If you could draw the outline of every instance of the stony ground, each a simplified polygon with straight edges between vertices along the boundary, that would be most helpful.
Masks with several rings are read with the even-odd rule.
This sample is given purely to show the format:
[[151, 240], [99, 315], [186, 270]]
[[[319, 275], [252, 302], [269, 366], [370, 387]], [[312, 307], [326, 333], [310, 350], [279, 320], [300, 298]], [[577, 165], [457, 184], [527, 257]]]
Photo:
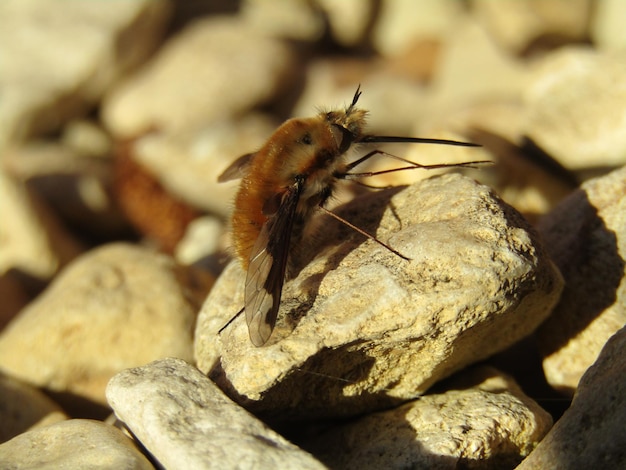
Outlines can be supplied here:
[[[0, 468], [410, 468], [451, 469], [620, 468], [626, 466], [626, 363], [626, 37], [623, 32], [626, 4], [620, 0], [426, 1], [381, 0], [196, 2], [156, 0], [114, 2], [2, 0], [0, 12]], [[284, 286], [276, 327], [266, 346], [254, 347], [243, 315], [219, 332], [243, 305], [246, 273], [231, 256], [228, 223], [238, 182], [218, 183], [217, 178], [237, 157], [258, 150], [283, 120], [346, 107], [360, 84], [359, 106], [368, 110], [368, 133], [472, 141], [481, 148], [406, 144], [356, 146], [348, 156], [355, 159], [376, 148], [424, 165], [489, 160], [475, 169], [415, 170], [381, 174], [362, 181], [386, 189], [372, 190], [345, 181], [329, 203], [333, 211], [403, 254], [406, 260], [326, 215], [315, 216], [309, 237], [292, 251], [300, 263]], [[399, 166], [391, 156], [380, 154], [361, 170], [374, 172]]]

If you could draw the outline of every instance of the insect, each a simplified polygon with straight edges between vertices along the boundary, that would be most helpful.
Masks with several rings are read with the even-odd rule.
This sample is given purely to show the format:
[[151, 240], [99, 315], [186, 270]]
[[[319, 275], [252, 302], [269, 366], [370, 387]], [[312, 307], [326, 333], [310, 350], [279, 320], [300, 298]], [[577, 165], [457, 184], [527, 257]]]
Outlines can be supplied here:
[[[408, 258], [373, 236], [348, 222], [324, 207], [339, 180], [417, 168], [437, 168], [453, 166], [471, 167], [486, 162], [480, 161], [455, 164], [421, 165], [376, 149], [349, 163], [345, 153], [355, 144], [408, 142], [440, 144], [473, 147], [477, 144], [439, 139], [369, 135], [365, 133], [367, 111], [355, 107], [362, 93], [358, 87], [351, 103], [345, 109], [319, 113], [315, 117], [290, 119], [283, 123], [257, 152], [244, 155], [231, 164], [217, 179], [221, 182], [241, 178], [231, 223], [234, 252], [247, 272], [244, 297], [244, 308], [221, 328], [220, 333], [244, 310], [251, 341], [255, 346], [262, 346], [267, 342], [274, 328], [280, 304], [282, 288], [292, 257], [290, 253], [302, 243], [306, 225], [315, 211], [321, 211], [341, 221], [404, 259]], [[401, 161], [409, 166], [376, 172], [352, 173], [352, 169], [378, 154], [386, 155]]]

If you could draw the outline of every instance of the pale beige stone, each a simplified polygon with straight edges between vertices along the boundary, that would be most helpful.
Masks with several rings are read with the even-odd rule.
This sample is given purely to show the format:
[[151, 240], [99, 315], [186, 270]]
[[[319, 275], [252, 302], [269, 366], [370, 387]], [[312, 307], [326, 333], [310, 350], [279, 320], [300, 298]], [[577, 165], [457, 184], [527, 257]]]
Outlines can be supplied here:
[[220, 249], [224, 248], [222, 245], [222, 236], [224, 232], [224, 222], [213, 216], [203, 216], [197, 218], [188, 225], [184, 236], [177, 246], [174, 255], [177, 262], [183, 265], [192, 265], [195, 263], [202, 263], [204, 258], [218, 256]]
[[621, 0], [597, 0], [595, 3], [594, 14], [591, 21], [591, 27], [590, 34], [595, 46], [602, 50], [626, 50], [626, 28], [624, 28], [623, 19], [626, 15], [626, 3]]
[[406, 261], [338, 223], [320, 219], [323, 229], [304, 245], [313, 257], [295, 280], [285, 283], [277, 327], [268, 345], [257, 348], [251, 344], [244, 318], [239, 318], [220, 335], [216, 332], [243, 306], [244, 274], [236, 261], [228, 267], [216, 283], [198, 318], [195, 341], [195, 354], [198, 366], [252, 409], [277, 415], [330, 416], [353, 414], [375, 409], [417, 396], [446, 375], [500, 351], [530, 333], [549, 314], [559, 295], [563, 282], [521, 216], [497, 199], [487, 188], [459, 175], [446, 175], [404, 189], [396, 188], [366, 196], [339, 210], [342, 216], [379, 237], [412, 260]]
[[219, 183], [217, 178], [236, 158], [259, 149], [276, 128], [277, 122], [264, 115], [250, 114], [242, 118], [223, 121], [178, 131], [149, 134], [137, 140], [133, 146], [133, 158], [147, 169], [170, 192], [193, 206], [224, 216], [230, 213], [238, 181]]
[[283, 38], [295, 39], [301, 41], [314, 41], [320, 39], [324, 33], [324, 19], [321, 13], [312, 2], [305, 0], [242, 0], [240, 8], [240, 14], [244, 21], [252, 28], [268, 35]]
[[59, 392], [70, 392], [98, 402], [104, 402], [104, 387], [112, 375], [125, 368], [140, 365], [155, 359], [170, 356], [192, 359], [192, 330], [195, 319], [196, 306], [190, 299], [192, 284], [184, 278], [186, 271], [175, 266], [171, 258], [146, 249], [124, 244], [114, 244], [99, 248], [80, 257], [59, 275], [48, 289], [18, 315], [0, 334], [0, 370], [26, 381]]
[[4, 273], [13, 269], [32, 277], [43, 280], [51, 278], [56, 272], [59, 267], [77, 255], [82, 250], [80, 246], [61, 225], [54, 214], [48, 208], [23, 182], [19, 181], [0, 170], [0, 212], [2, 219], [0, 226], [0, 272]]
[[592, 5], [591, 0], [532, 0], [508, 2], [503, 2], [499, 0], [475, 0], [473, 4], [475, 14], [484, 24], [486, 28], [496, 39], [498, 44], [514, 52], [522, 52], [536, 40], [546, 37], [557, 37], [564, 41], [582, 41], [587, 34]]
[[345, 0], [338, 2], [331, 0], [318, 0], [317, 3], [327, 16], [330, 30], [333, 37], [338, 43], [346, 47], [357, 46], [365, 40], [371, 24], [378, 18], [374, 17], [376, 2], [372, 0]]
[[424, 468], [431, 469], [486, 468], [511, 468], [529, 454], [551, 427], [552, 417], [524, 394], [515, 382], [494, 369], [484, 367], [463, 373], [457, 380], [466, 382], [460, 385], [453, 383], [450, 390], [422, 397], [392, 410], [374, 413], [345, 425], [340, 425], [303, 445], [331, 468], [354, 469], [382, 469]]
[[436, 39], [445, 37], [453, 31], [458, 24], [459, 19], [463, 17], [464, 12], [462, 4], [454, 0], [422, 0], [418, 2], [411, 0], [383, 0], [380, 4], [380, 11], [372, 33], [372, 43], [376, 50], [383, 55], [400, 55], [415, 42], [424, 39]]
[[112, 378], [107, 388], [107, 397], [117, 416], [124, 422], [143, 445], [164, 468], [196, 469], [265, 468], [321, 469], [325, 467], [310, 455], [296, 447], [232, 401], [212, 382], [194, 367], [181, 360], [171, 358], [151, 363], [142, 367], [121, 372]]
[[626, 324], [626, 279], [625, 275], [626, 245], [626, 166], [605, 176], [590, 180], [558, 206], [542, 221], [539, 227], [551, 256], [561, 271], [566, 281], [562, 297], [554, 312], [538, 331], [541, 347], [545, 356], [544, 369], [548, 382], [554, 387], [570, 394], [575, 390], [582, 375], [594, 362], [607, 340]]
[[13, 470], [94, 469], [112, 469], [154, 470], [152, 464], [134, 445], [131, 440], [120, 431], [112, 426], [97, 421], [82, 419], [73, 419], [24, 433], [5, 443], [0, 445], [0, 467]]
[[293, 56], [289, 47], [283, 42], [263, 35], [248, 27], [244, 21], [235, 17], [218, 16], [198, 20], [188, 25], [177, 35], [171, 38], [152, 61], [131, 79], [117, 88], [103, 103], [103, 119], [108, 128], [118, 137], [134, 137], [150, 131], [162, 132], [181, 131], [232, 118], [258, 105], [266, 103], [280, 92], [285, 80], [294, 70]]
[[7, 0], [0, 2], [0, 42], [3, 46], [0, 85], [2, 92], [2, 105], [0, 109], [0, 150], [10, 143], [20, 142], [31, 136], [59, 129], [64, 121], [83, 114], [94, 106], [109, 87], [132, 67], [137, 65], [151, 52], [162, 35], [169, 12], [169, 1], [137, 0], [120, 2], [113, 8], [103, 8], [100, 3], [70, 0], [59, 3], [42, 0]]
[[560, 468], [575, 470], [583, 470], [599, 468], [626, 468], [626, 435], [624, 431], [624, 423], [626, 419], [626, 369], [624, 359], [626, 355], [626, 328], [622, 327], [605, 345], [596, 361], [583, 375], [571, 406], [537, 447], [517, 468], [521, 470]]
[[623, 165], [626, 161], [626, 51], [602, 53], [589, 48], [569, 47], [549, 54], [536, 64], [524, 94], [525, 114], [525, 133], [542, 149], [569, 169], [579, 169]]
[[424, 104], [426, 114], [432, 116], [430, 119], [439, 119], [452, 111], [482, 102], [499, 100], [515, 101], [520, 99], [525, 88], [529, 75], [528, 67], [524, 62], [509, 55], [499, 48], [475, 19], [470, 18], [458, 24], [448, 36], [442, 46], [442, 51], [432, 81], [432, 92]]
[[128, 230], [128, 225], [114, 197], [113, 183], [114, 177], [113, 162], [108, 158], [96, 156], [88, 152], [98, 152], [97, 147], [104, 143], [95, 142], [96, 148], [88, 148], [89, 142], [77, 143], [76, 130], [70, 130], [74, 137], [63, 138], [66, 143], [55, 141], [33, 141], [11, 149], [3, 155], [6, 169], [18, 179], [25, 182], [27, 187], [40, 197], [65, 223], [74, 228], [78, 227], [100, 239], [114, 238]]

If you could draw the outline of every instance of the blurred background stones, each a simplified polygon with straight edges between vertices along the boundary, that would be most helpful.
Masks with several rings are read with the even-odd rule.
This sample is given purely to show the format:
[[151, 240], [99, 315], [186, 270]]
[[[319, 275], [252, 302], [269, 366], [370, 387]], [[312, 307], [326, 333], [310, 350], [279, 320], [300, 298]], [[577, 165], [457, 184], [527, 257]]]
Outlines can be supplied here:
[[[568, 468], [623, 467], [626, 435], [622, 428], [622, 338], [626, 315], [626, 172], [626, 8], [623, 0], [422, 0], [131, 0], [104, 4], [79, 0], [2, 0], [0, 6], [0, 390], [2, 394], [0, 468], [43, 464], [63, 455], [68, 469], [109, 457], [118, 466], [149, 468], [161, 460], [183, 465], [181, 436], [198, 436], [189, 449], [200, 449], [227, 429], [231, 438], [195, 462], [201, 469], [219, 463], [253, 468], [257, 459], [250, 436], [264, 425], [238, 407], [254, 408], [245, 378], [266, 374], [292, 384], [308, 373], [312, 384], [334, 381], [342, 385], [310, 389], [311, 408], [331, 401], [328, 390], [345, 391], [346, 410], [326, 410], [328, 421], [273, 419], [271, 405], [261, 416], [279, 432], [258, 448], [287, 439], [313, 454], [285, 445], [285, 452], [311, 468], [434, 465], [438, 468], [513, 468], [525, 458], [522, 468], [548, 468], [567, 461]], [[332, 318], [318, 324], [315, 311], [297, 324], [290, 340], [255, 351], [242, 324], [220, 336], [214, 334], [239, 308], [242, 289], [235, 264], [219, 276], [230, 260], [228, 219], [238, 182], [216, 183], [217, 176], [237, 157], [256, 150], [283, 120], [347, 105], [360, 83], [371, 134], [431, 137], [473, 141], [482, 145], [479, 149], [393, 144], [383, 150], [425, 164], [491, 159], [495, 165], [461, 171], [488, 188], [489, 198], [480, 199], [462, 178], [440, 176], [442, 170], [389, 173], [365, 182], [379, 186], [411, 184], [417, 201], [389, 197], [399, 214], [422, 214], [398, 232], [398, 218], [380, 218], [382, 236], [416, 250], [420, 260], [410, 272], [392, 266], [375, 250], [359, 258], [361, 247], [347, 232], [329, 230], [345, 243], [315, 240], [308, 279], [285, 289], [294, 307], [307, 305], [298, 289], [317, 285], [320, 305], [347, 313], [330, 280], [351, 285], [350, 296], [369, 288], [386, 311], [394, 311], [396, 298], [423, 292], [433, 316], [421, 315], [423, 335], [389, 345], [409, 311], [393, 312], [390, 323], [340, 330], [354, 345], [351, 370], [337, 378], [342, 348], [318, 335], [340, 333]], [[171, 417], [191, 425], [183, 434], [164, 432], [148, 417], [126, 415], [139, 398], [125, 388], [134, 374], [154, 393], [179, 404], [204, 387], [197, 367], [212, 378], [233, 401], [233, 419], [211, 431], [193, 432], [208, 418], [192, 406], [170, 409]], [[390, 406], [347, 423], [335, 420], [358, 401], [359, 380], [379, 365], [406, 384], [410, 369], [402, 360], [406, 351], [431, 341], [451, 356], [432, 354], [433, 380], [399, 395], [381, 382], [376, 393]], [[484, 299], [482, 308], [455, 308], [458, 315], [433, 308], [468, 292], [454, 290], [473, 262], [479, 271], [499, 262], [506, 273], [499, 277], [506, 301]], [[367, 226], [382, 194], [363, 195], [363, 189], [345, 185], [337, 194], [336, 206], [357, 198], [342, 210]], [[113, 409], [144, 442], [138, 443], [103, 420]], [[501, 233], [513, 233], [506, 248], [485, 228], [505, 210]], [[458, 256], [459, 273], [444, 273], [442, 244]], [[466, 226], [436, 219], [449, 211], [474, 222]], [[491, 342], [481, 334], [478, 319], [498, 326]], [[392, 168], [393, 161], [381, 157], [363, 171]], [[460, 340], [467, 360], [448, 364]], [[241, 439], [252, 444], [241, 460], [234, 451]], [[368, 350], [363, 339], [380, 327], [382, 333]], [[533, 268], [506, 269], [518, 256]], [[498, 308], [520, 313], [496, 322]], [[222, 403], [217, 389], [203, 397], [207, 402]], [[116, 398], [107, 400], [104, 389], [113, 376], [113, 392]], [[285, 356], [307, 358], [294, 365], [280, 363]], [[481, 211], [463, 214], [477, 200], [484, 201]], [[172, 386], [164, 370], [184, 379]], [[578, 455], [579, 438], [590, 444]], [[370, 453], [374, 442], [381, 447], [375, 459]], [[148, 440], [157, 433], [164, 439], [156, 445]], [[187, 361], [155, 362], [170, 356]], [[427, 189], [447, 182], [437, 194]]]

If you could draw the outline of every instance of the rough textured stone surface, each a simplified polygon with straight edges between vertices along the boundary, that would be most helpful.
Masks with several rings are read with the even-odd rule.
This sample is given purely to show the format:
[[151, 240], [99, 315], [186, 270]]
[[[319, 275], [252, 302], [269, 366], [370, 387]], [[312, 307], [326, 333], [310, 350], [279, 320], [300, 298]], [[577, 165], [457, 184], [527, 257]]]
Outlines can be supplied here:
[[231, 468], [280, 468], [321, 469], [325, 467], [308, 454], [287, 441], [225, 396], [217, 386], [195, 368], [181, 360], [165, 359], [139, 368], [127, 370], [113, 377], [107, 388], [107, 397], [116, 414], [164, 468], [216, 469]]
[[56, 130], [67, 119], [83, 114], [99, 100], [104, 92], [130, 68], [142, 61], [160, 39], [168, 14], [168, 1], [136, 0], [120, 2], [113, 8], [102, 9], [99, 3], [70, 0], [60, 4], [39, 0], [7, 0], [0, 3], [0, 43], [4, 44], [0, 65], [0, 88], [2, 92], [2, 105], [0, 109], [0, 149], [13, 142], [18, 142], [33, 135]]
[[184, 276], [186, 271], [176, 268], [169, 257], [126, 244], [113, 244], [93, 251], [77, 260], [58, 276], [50, 287], [35, 301], [22, 311], [0, 334], [0, 370], [29, 382], [60, 392], [71, 392], [104, 403], [104, 389], [108, 380], [118, 371], [167, 356], [174, 356], [188, 359], [192, 358], [192, 330], [195, 319], [195, 306], [187, 296], [190, 285]]
[[379, 408], [420, 395], [438, 380], [467, 365], [502, 350], [531, 332], [549, 314], [561, 291], [562, 280], [521, 217], [484, 187], [457, 174], [434, 178], [409, 187], [370, 194], [341, 209], [342, 216], [386, 242], [412, 260], [404, 260], [338, 223], [326, 219], [317, 239], [312, 236], [309, 248], [315, 257], [293, 281], [285, 283], [278, 323], [269, 344], [257, 349], [251, 344], [244, 318], [239, 318], [220, 335], [216, 333], [243, 304], [244, 274], [237, 263], [231, 264], [218, 280], [200, 314], [196, 330], [195, 355], [200, 369], [209, 373], [236, 398], [259, 412], [272, 410], [272, 416], [322, 416], [349, 415]]
[[202, 123], [208, 124], [232, 117], [268, 100], [275, 94], [293, 65], [291, 53], [285, 44], [246, 28], [246, 24], [236, 18], [217, 17], [197, 21], [189, 25], [177, 36], [171, 39], [152, 62], [130, 81], [116, 89], [104, 105], [103, 114], [107, 126], [118, 136], [135, 136], [150, 131], [162, 131], [183, 130]]
[[589, 368], [582, 378], [571, 406], [559, 420], [539, 445], [519, 466], [518, 470], [561, 468], [570, 470], [582, 470], [598, 468], [626, 468], [626, 434], [623, 429], [626, 418], [626, 364], [623, 359], [626, 355], [626, 328], [621, 328], [606, 344], [593, 366]]
[[304, 446], [331, 468], [352, 469], [404, 469], [408, 468], [449, 469], [467, 468], [498, 469], [512, 468], [528, 454], [550, 429], [552, 422], [551, 416], [524, 394], [513, 380], [490, 368], [482, 368], [461, 374], [462, 383], [453, 383], [448, 391], [425, 396], [392, 410], [372, 414], [343, 426], [338, 426]]
[[526, 134], [545, 151], [567, 168], [576, 169], [600, 166], [623, 165], [626, 161], [626, 52], [601, 53], [591, 49], [571, 47], [559, 50], [544, 57], [535, 67], [524, 97], [526, 112]]
[[23, 432], [67, 419], [66, 415], [60, 407], [40, 391], [24, 383], [0, 374], [0, 443], [8, 440]]
[[572, 194], [542, 221], [539, 227], [552, 258], [560, 269], [566, 282], [562, 297], [554, 312], [538, 331], [541, 347], [545, 356], [544, 367], [547, 380], [553, 387], [571, 393], [576, 389], [578, 382], [585, 371], [596, 359], [607, 340], [626, 323], [626, 278], [625, 274], [626, 244], [626, 166], [601, 177], [587, 181], [580, 189]]
[[4, 469], [20, 470], [39, 469], [113, 469], [154, 470], [154, 468], [145, 456], [133, 445], [132, 441], [119, 430], [109, 425], [92, 420], [74, 419], [24, 433], [5, 443], [0, 445], [0, 467]]

